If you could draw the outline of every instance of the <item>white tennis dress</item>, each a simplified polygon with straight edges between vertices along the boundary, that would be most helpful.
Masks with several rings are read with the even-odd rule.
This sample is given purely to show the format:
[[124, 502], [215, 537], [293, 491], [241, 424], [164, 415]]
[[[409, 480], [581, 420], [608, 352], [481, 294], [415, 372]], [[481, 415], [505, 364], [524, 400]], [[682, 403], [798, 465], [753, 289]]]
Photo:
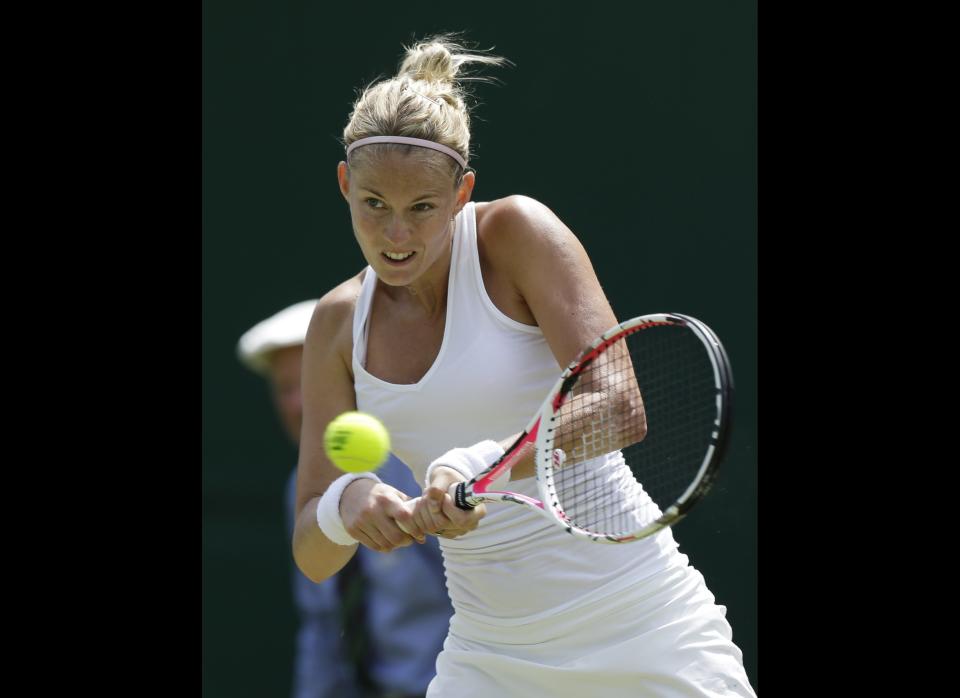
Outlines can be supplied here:
[[[494, 502], [476, 530], [455, 540], [440, 539], [450, 597], [455, 611], [428, 695], [432, 698], [502, 695], [522, 697], [753, 696], [723, 606], [717, 606], [700, 573], [688, 565], [669, 528], [645, 540], [624, 545], [604, 545], [577, 540], [526, 507]], [[512, 320], [495, 307], [484, 289], [477, 245], [475, 206], [471, 201], [456, 217], [443, 341], [436, 361], [417, 384], [389, 384], [364, 370], [369, 312], [377, 277], [368, 266], [353, 320], [353, 362], [357, 408], [380, 417], [391, 433], [392, 450], [409, 466], [422, 486], [427, 465], [449, 449], [491, 439], [500, 440], [524, 428], [561, 371], [540, 330]], [[511, 482], [510, 489], [537, 497], [535, 478]]]

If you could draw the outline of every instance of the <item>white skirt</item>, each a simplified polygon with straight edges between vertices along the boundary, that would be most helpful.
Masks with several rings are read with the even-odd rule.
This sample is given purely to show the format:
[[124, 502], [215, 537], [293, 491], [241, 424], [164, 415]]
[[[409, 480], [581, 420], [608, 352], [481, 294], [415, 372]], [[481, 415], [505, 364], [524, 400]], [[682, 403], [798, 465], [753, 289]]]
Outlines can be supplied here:
[[485, 618], [458, 610], [451, 619], [449, 633], [437, 661], [437, 675], [428, 687], [427, 698], [488, 698], [492, 695], [520, 698], [602, 698], [639, 697], [674, 698], [734, 696], [756, 698], [743, 668], [741, 651], [733, 642], [725, 607], [718, 606], [699, 572], [686, 564], [686, 556], [678, 553], [669, 566], [659, 573], [604, 598], [591, 599], [521, 625], [502, 619]]

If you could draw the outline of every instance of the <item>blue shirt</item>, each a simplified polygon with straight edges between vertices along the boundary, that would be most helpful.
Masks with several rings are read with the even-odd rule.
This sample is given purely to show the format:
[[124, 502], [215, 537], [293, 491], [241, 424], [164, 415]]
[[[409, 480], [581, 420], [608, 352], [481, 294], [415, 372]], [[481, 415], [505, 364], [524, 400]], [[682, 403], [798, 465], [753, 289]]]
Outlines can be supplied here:
[[[446, 590], [442, 557], [436, 537], [427, 536], [427, 542], [397, 549], [389, 553], [374, 552], [362, 545], [358, 547], [355, 559], [364, 590], [363, 607], [366, 634], [365, 671], [380, 690], [410, 694], [423, 694], [435, 673], [435, 662], [446, 636], [452, 609]], [[337, 575], [317, 585], [293, 567], [293, 596], [300, 623], [295, 645], [293, 698], [358, 698], [362, 692], [343, 641], [342, 617]], [[394, 455], [376, 472], [382, 480], [411, 496], [419, 496], [420, 490], [407, 467]], [[289, 531], [293, 531], [296, 473], [294, 469], [288, 482], [286, 507]]]

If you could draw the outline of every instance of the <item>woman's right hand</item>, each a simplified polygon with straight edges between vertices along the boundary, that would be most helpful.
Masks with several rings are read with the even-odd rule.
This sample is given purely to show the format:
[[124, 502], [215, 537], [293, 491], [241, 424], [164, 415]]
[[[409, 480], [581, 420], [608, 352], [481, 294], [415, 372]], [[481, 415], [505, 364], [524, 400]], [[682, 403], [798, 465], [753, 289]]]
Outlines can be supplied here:
[[414, 542], [424, 543], [425, 533], [403, 503], [410, 499], [406, 494], [386, 484], [362, 477], [350, 483], [343, 492], [340, 502], [340, 515], [347, 532], [366, 547], [379, 552], [388, 552], [394, 549], [407, 546]]
[[462, 510], [457, 507], [449, 491], [451, 486], [463, 481], [463, 476], [453, 469], [441, 466], [435, 468], [431, 480], [416, 503], [413, 513], [414, 524], [417, 530], [448, 539], [455, 539], [477, 528], [479, 522], [485, 515], [486, 509], [483, 503], [470, 510]]

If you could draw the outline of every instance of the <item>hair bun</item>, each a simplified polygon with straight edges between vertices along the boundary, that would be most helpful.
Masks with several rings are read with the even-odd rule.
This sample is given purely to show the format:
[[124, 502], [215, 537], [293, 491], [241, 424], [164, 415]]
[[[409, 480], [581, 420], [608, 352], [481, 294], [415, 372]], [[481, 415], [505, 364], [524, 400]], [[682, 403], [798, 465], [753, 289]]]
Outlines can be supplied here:
[[408, 49], [405, 58], [400, 66], [399, 75], [408, 77], [414, 80], [421, 80], [431, 82], [453, 82], [456, 77], [459, 65], [450, 49], [455, 47], [451, 44], [436, 40], [429, 42], [421, 42]]

